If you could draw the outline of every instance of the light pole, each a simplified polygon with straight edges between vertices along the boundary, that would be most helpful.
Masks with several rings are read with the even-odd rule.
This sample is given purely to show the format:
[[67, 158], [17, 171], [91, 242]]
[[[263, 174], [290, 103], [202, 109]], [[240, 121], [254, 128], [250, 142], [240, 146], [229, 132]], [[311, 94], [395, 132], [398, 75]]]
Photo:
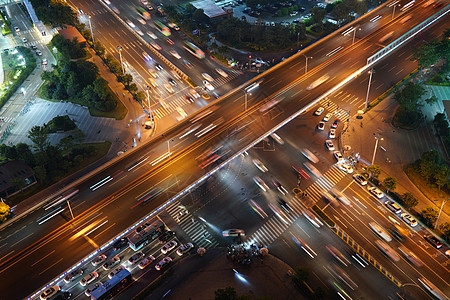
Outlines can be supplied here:
[[300, 32], [298, 32], [297, 46], [297, 50], [299, 47], [299, 42]]
[[309, 57], [302, 53], [301, 53], [305, 58], [306, 59], [305, 68], [305, 75], [307, 73], [308, 63], [308, 59], [312, 59], [312, 57]]
[[73, 220], [74, 218], [74, 216], [69, 202], [67, 198], [66, 201], [71, 214], [72, 218]]
[[150, 97], [149, 94], [150, 86], [147, 86], [146, 92], [147, 94], [147, 99], [149, 112], [149, 116], [152, 126], [153, 129], [154, 123], [152, 113]]
[[[450, 198], [446, 198], [448, 199], [442, 199], [443, 201], [438, 215], [434, 229], [434, 231], [435, 231], [438, 225], [440, 216], [442, 212], [443, 208], [445, 204]], [[440, 200], [438, 199], [434, 200], [432, 201], [435, 201]]]
[[247, 105], [248, 93], [250, 93], [259, 86], [262, 81], [263, 80], [260, 80], [256, 82], [243, 89], [244, 93], [244, 98], [245, 112], [247, 109]]
[[92, 28], [91, 20], [91, 16], [88, 16], [89, 24], [91, 33], [92, 41], [92, 42], [94, 46], [94, 34]]
[[364, 112], [366, 112], [367, 111], [368, 101], [370, 89], [371, 84], [372, 76], [375, 71], [376, 70], [372, 69], [369, 71], [370, 77], [369, 75], [369, 80], [367, 92], [366, 96], [365, 107]]
[[379, 140], [383, 140], [382, 136], [381, 138], [374, 133], [374, 134], [376, 141], [374, 150], [372, 159], [371, 164], [372, 165], [374, 164], [376, 153], [377, 152], [378, 144]]
[[393, 8], [392, 19], [394, 19], [395, 13], [395, 8], [398, 6], [402, 6], [399, 4], [395, 4], [397, 5], [393, 5]]
[[356, 43], [355, 42], [356, 31], [359, 30], [361, 30], [361, 28], [357, 27], [356, 26], [353, 30], [353, 37], [352, 44]]
[[122, 71], [122, 75], [126, 73], [125, 72], [123, 62], [121, 53], [122, 49], [121, 46], [117, 46], [117, 50], [119, 51], [119, 55], [121, 64]]

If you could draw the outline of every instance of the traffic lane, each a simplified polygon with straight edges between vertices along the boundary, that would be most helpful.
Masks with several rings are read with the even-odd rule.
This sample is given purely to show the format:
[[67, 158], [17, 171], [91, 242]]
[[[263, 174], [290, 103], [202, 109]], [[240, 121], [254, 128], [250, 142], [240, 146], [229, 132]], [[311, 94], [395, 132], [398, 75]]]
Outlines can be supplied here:
[[[345, 228], [344, 229], [354, 237], [351, 232], [356, 230], [365, 239], [359, 244], [376, 258], [376, 253], [374, 253], [365, 245], [369, 244], [373, 246], [370, 240], [371, 236], [381, 240], [384, 240], [374, 233], [371, 229], [367, 227], [366, 223], [373, 221], [373, 218], [367, 214], [367, 210], [361, 209], [362, 212], [352, 213], [351, 208], [342, 206], [339, 208], [334, 208], [330, 207], [333, 213], [328, 212], [329, 215], [339, 223], [343, 224]], [[406, 264], [401, 264], [399, 268], [407, 271], [402, 273], [414, 274], [418, 277], [423, 276], [427, 278], [434, 278], [433, 281], [443, 283], [447, 285], [444, 278], [447, 278], [447, 271], [442, 268], [438, 268], [440, 271], [435, 272], [433, 266], [424, 266], [419, 268], [407, 262], [397, 249], [401, 244], [394, 240], [388, 244], [401, 256], [402, 260], [405, 260]], [[384, 223], [379, 219], [376, 219], [377, 223], [381, 225], [384, 229], [388, 229], [387, 218]], [[378, 208], [372, 206], [371, 211], [378, 212]], [[410, 280], [414, 280], [416, 278], [406, 277]], [[417, 249], [415, 247], [408, 248], [411, 250]], [[402, 282], [405, 283], [403, 278], [399, 277]], [[344, 213], [346, 208], [348, 209], [348, 213]], [[374, 251], [378, 250], [375, 246]], [[336, 214], [341, 216], [337, 218]], [[385, 268], [388, 264], [384, 264]], [[412, 268], [415, 272], [411, 272]], [[339, 213], [340, 210], [343, 213]], [[398, 263], [393, 265], [400, 264]]]

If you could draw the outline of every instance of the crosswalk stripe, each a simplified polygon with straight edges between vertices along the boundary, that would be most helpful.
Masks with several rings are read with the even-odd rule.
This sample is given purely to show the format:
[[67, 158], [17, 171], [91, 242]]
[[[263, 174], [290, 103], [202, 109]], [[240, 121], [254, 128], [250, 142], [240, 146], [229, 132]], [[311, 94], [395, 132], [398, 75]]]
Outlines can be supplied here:
[[272, 234], [279, 235], [277, 234], [281, 234], [280, 230], [275, 226], [277, 225], [272, 224], [271, 221], [272, 221], [276, 218], [273, 218], [266, 223], [267, 226], [271, 228]]

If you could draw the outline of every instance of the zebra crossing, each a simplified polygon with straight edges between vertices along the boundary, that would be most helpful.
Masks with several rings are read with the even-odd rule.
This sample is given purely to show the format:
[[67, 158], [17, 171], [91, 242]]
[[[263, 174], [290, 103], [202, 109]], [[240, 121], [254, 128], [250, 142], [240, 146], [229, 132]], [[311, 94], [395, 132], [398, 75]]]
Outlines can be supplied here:
[[[302, 202], [294, 196], [291, 201], [287, 202], [291, 210], [290, 214], [283, 213], [281, 216], [274, 216], [267, 220], [264, 225], [260, 227], [257, 231], [250, 236], [245, 243], [249, 245], [256, 243], [267, 246], [274, 242], [284, 231], [302, 215], [302, 210], [306, 208]], [[310, 198], [315, 202], [321, 199], [322, 195], [322, 192], [330, 189], [346, 175], [346, 173], [340, 170], [334, 165], [328, 171], [323, 174], [323, 176], [316, 181], [305, 190]]]
[[184, 208], [178, 200], [174, 202], [165, 209], [173, 219], [176, 220], [180, 227], [189, 237], [194, 245], [198, 247], [209, 248], [215, 247], [219, 246], [219, 242], [206, 230], [205, 224], [201, 222], [190, 213]]
[[320, 106], [324, 107], [326, 110], [333, 113], [342, 120], [348, 119], [350, 117], [349, 112], [349, 111], [343, 109], [334, 102], [329, 99], [325, 98], [319, 102]]

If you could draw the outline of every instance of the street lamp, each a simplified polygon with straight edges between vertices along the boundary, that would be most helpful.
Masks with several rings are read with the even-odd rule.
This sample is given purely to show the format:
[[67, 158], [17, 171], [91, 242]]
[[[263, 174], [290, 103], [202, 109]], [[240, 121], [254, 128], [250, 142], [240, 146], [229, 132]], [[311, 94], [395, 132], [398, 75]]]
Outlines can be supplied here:
[[91, 20], [91, 16], [88, 16], [89, 24], [91, 33], [92, 41], [92, 42], [94, 46], [94, 34], [92, 28]]
[[150, 86], [147, 86], [146, 92], [147, 94], [147, 98], [149, 113], [149, 117], [152, 125], [152, 129], [154, 125], [154, 122], [152, 114], [151, 103], [149, 94]]
[[244, 103], [245, 107], [245, 111], [247, 110], [247, 106], [248, 94], [249, 93], [258, 87], [262, 81], [263, 80], [260, 80], [256, 82], [245, 88], [244, 89], [245, 102]]
[[370, 89], [371, 84], [372, 76], [375, 71], [373, 68], [370, 70], [369, 71], [369, 75], [370, 73], [368, 87], [366, 96], [365, 107], [364, 112], [366, 112], [367, 111], [368, 101]]
[[393, 5], [393, 8], [392, 19], [394, 19], [395, 13], [395, 9], [397, 6], [401, 6], [401, 4], [395, 4], [397, 5]]
[[304, 56], [306, 60], [305, 69], [305, 75], [307, 73], [308, 63], [308, 59], [312, 59], [314, 57], [309, 57], [307, 56], [303, 53], [300, 54]]
[[117, 50], [119, 51], [119, 55], [121, 64], [122, 71], [122, 75], [126, 73], [125, 72], [123, 62], [121, 53], [122, 49], [121, 46], [117, 46]]
[[[450, 198], [446, 198], [448, 199], [442, 199], [443, 201], [438, 215], [434, 229], [435, 231], [438, 225], [440, 216], [442, 212], [443, 208], [445, 204]], [[435, 199], [437, 200], [433, 200], [433, 201], [437, 201], [440, 199]]]
[[361, 28], [357, 27], [356, 26], [353, 30], [353, 35], [352, 46], [355, 42], [355, 38], [357, 29], [358, 30], [361, 30]]
[[379, 140], [384, 140], [381, 136], [381, 138], [374, 133], [374, 134], [376, 141], [374, 150], [372, 159], [371, 164], [372, 166], [374, 163], [376, 154]]

